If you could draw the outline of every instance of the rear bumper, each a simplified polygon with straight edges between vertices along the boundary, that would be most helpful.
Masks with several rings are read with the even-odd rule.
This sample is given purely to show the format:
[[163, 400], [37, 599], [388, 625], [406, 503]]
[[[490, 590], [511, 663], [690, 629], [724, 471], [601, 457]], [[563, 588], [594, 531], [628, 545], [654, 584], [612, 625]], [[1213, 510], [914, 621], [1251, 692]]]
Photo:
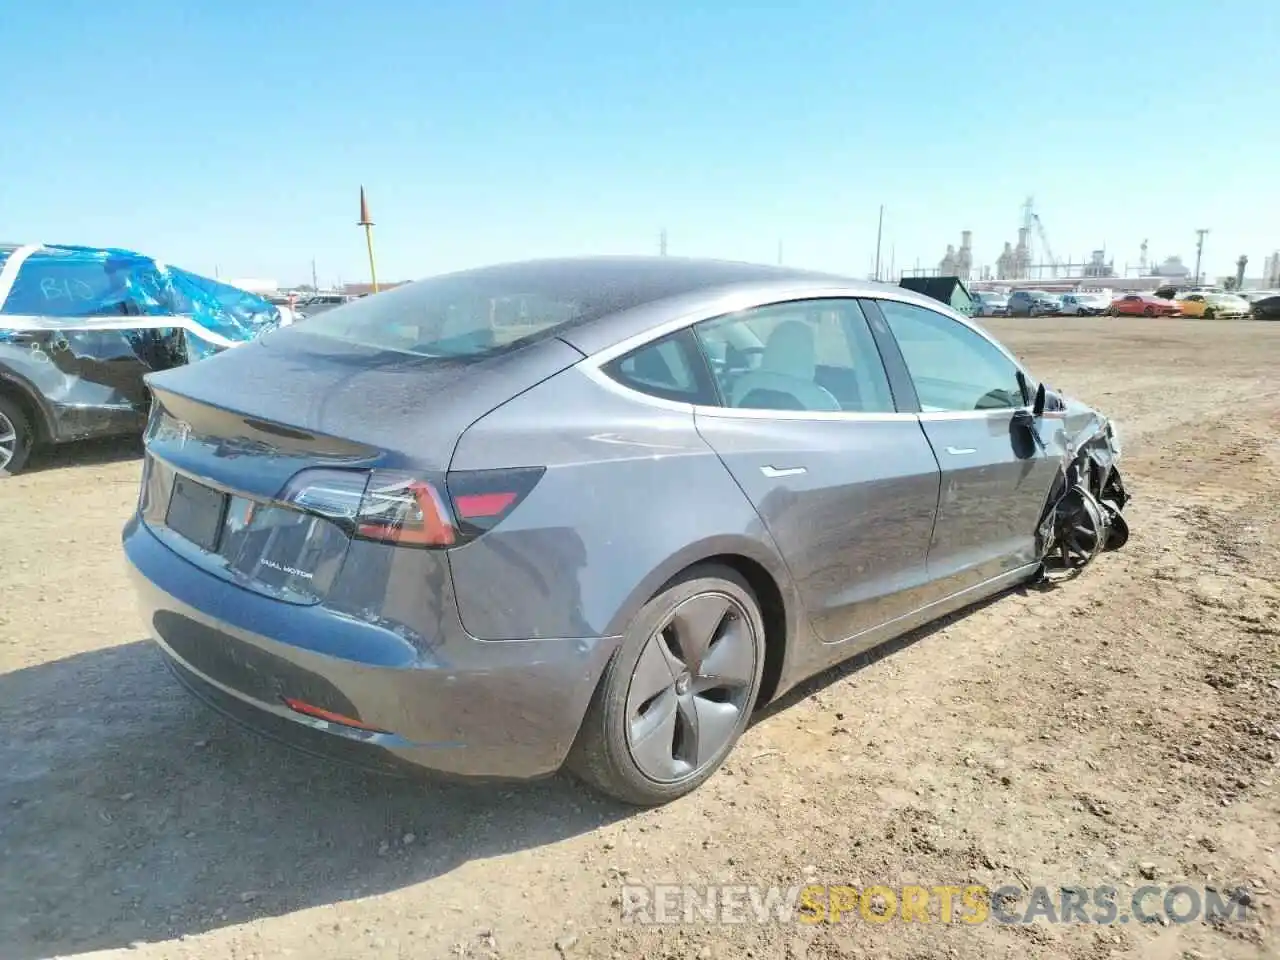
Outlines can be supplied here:
[[[184, 684], [207, 703], [262, 733], [312, 753], [390, 773], [425, 771], [464, 778], [527, 779], [554, 773], [566, 758], [603, 669], [620, 641], [616, 638], [477, 641], [456, 621], [443, 616], [426, 648], [410, 645], [392, 630], [317, 606], [295, 606], [252, 593], [210, 575], [170, 551], [135, 517], [125, 529], [123, 543], [142, 611], [152, 635]], [[286, 696], [377, 728], [368, 730], [304, 716], [284, 705]], [[341, 657], [307, 648], [324, 634], [324, 649], [341, 651]]]

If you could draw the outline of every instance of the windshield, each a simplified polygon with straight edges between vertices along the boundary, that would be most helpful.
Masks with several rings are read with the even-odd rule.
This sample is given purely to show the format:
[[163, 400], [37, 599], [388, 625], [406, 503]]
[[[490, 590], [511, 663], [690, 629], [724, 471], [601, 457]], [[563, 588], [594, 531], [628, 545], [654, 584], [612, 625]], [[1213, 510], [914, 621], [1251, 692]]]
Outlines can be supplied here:
[[535, 292], [463, 277], [442, 277], [411, 283], [326, 310], [307, 321], [306, 332], [374, 348], [431, 357], [475, 357], [503, 352], [549, 335], [583, 317], [584, 311], [577, 304]]

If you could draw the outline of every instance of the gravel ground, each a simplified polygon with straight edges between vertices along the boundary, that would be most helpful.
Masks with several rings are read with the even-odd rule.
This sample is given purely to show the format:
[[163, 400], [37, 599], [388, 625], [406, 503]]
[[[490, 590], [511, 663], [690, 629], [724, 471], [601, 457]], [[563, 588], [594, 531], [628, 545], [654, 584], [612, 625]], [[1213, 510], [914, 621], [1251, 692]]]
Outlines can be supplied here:
[[[757, 720], [724, 770], [692, 797], [640, 814], [589, 796], [567, 778], [511, 788], [435, 787], [384, 781], [295, 754], [233, 726], [190, 700], [165, 673], [133, 607], [117, 536], [136, 494], [138, 463], [133, 447], [91, 445], [41, 458], [31, 472], [0, 484], [5, 543], [0, 559], [0, 959], [21, 960], [96, 952], [142, 958], [717, 957], [1223, 958], [1277, 956], [1280, 855], [1280, 324], [1104, 320], [996, 320], [990, 325], [1053, 384], [1107, 410], [1121, 422], [1133, 502], [1131, 542], [1065, 586], [1013, 592], [815, 681]], [[621, 883], [1046, 885], [1116, 886], [1122, 893], [1147, 883], [1250, 890], [1244, 922], [1095, 924], [783, 923], [637, 925], [620, 920]]]

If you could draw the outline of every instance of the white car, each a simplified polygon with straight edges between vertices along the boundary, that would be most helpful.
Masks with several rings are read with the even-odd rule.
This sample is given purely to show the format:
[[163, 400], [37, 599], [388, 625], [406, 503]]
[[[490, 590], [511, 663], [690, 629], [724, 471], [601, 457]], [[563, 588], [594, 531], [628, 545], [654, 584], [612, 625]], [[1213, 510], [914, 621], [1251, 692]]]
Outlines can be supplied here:
[[1098, 294], [1086, 293], [1069, 293], [1062, 296], [1061, 314], [1065, 315], [1084, 316], [1095, 316], [1104, 314], [1110, 306], [1110, 300]]
[[996, 292], [974, 292], [973, 297], [974, 316], [981, 317], [1005, 316], [1009, 315], [1009, 300], [1003, 295]]

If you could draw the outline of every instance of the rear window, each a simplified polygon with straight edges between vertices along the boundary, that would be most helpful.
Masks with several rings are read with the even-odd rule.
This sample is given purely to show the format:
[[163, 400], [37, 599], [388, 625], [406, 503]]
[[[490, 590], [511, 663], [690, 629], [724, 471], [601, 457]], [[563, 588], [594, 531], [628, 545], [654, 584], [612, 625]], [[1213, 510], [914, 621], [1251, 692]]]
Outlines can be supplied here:
[[326, 311], [305, 321], [305, 332], [373, 348], [436, 358], [476, 357], [504, 352], [549, 336], [585, 317], [586, 312], [580, 304], [541, 293], [473, 278], [443, 277], [409, 283], [373, 296], [361, 298]]

